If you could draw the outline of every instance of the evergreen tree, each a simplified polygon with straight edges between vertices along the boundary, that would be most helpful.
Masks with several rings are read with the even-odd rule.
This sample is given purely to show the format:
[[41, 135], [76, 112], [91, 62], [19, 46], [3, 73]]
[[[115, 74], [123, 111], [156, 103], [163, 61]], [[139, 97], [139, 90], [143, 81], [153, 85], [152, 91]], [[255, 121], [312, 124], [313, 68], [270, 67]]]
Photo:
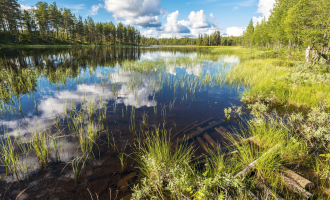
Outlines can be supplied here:
[[49, 25], [50, 23], [49, 18], [49, 14], [47, 8], [48, 8], [48, 4], [45, 2], [39, 2], [36, 4], [36, 8], [35, 11], [38, 24], [38, 27], [39, 31], [42, 35], [42, 40], [44, 44], [44, 38], [46, 31], [49, 31]]

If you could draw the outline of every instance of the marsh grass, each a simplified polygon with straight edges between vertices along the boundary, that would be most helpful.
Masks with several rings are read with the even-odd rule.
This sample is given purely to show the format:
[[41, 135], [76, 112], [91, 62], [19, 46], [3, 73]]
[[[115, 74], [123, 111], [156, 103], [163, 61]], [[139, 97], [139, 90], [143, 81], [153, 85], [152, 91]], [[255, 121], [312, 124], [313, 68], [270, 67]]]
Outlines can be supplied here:
[[[238, 150], [237, 159], [232, 161], [230, 165], [234, 165], [242, 170], [246, 166], [256, 160], [257, 160], [254, 171], [255, 175], [245, 179], [246, 184], [250, 185], [252, 191], [259, 191], [254, 187], [260, 183], [264, 183], [270, 187], [272, 191], [282, 195], [285, 199], [298, 199], [303, 198], [298, 194], [292, 193], [285, 183], [281, 166], [285, 166], [294, 170], [298, 170], [299, 174], [309, 179], [318, 186], [313, 192], [316, 199], [328, 198], [327, 189], [328, 191], [330, 181], [329, 176], [329, 149], [326, 145], [328, 140], [320, 130], [324, 130], [327, 132], [329, 125], [329, 115], [323, 107], [316, 108], [304, 118], [301, 113], [293, 113], [290, 115], [281, 116], [276, 113], [269, 112], [268, 105], [257, 103], [248, 105], [252, 118], [246, 122], [247, 127], [236, 133], [236, 137], [231, 134], [226, 135], [232, 145], [230, 150]], [[219, 157], [220, 163], [224, 161]], [[318, 134], [315, 133], [318, 129]]]
[[12, 139], [9, 137], [1, 141], [1, 148], [0, 146], [1, 154], [1, 158], [0, 156], [1, 162], [5, 168], [5, 176], [6, 178], [9, 174], [9, 173], [16, 177], [16, 181], [20, 182], [20, 180], [24, 178], [19, 175], [28, 175], [28, 172], [26, 168], [24, 168], [22, 160], [25, 156], [20, 154], [20, 150], [24, 150], [23, 154], [27, 155], [26, 154], [27, 149], [21, 146], [16, 137]]
[[135, 147], [136, 157], [139, 164], [139, 168], [141, 179], [140, 183], [134, 186], [133, 191], [133, 199], [142, 199], [146, 198], [163, 199], [173, 198], [176, 199], [185, 199], [189, 198], [198, 199], [224, 199], [230, 197], [236, 197], [240, 196], [244, 198], [248, 198], [241, 180], [233, 178], [232, 174], [235, 172], [235, 168], [228, 168], [229, 161], [225, 160], [221, 152], [214, 152], [211, 158], [204, 167], [200, 168], [198, 163], [193, 162], [194, 151], [195, 147], [187, 144], [173, 145], [170, 141], [170, 132], [163, 128], [158, 127], [153, 131], [145, 131], [143, 134], [144, 142], [138, 142]]
[[242, 85], [246, 88], [242, 96], [244, 97], [241, 99], [247, 103], [252, 103], [259, 100], [264, 102], [282, 105], [286, 104], [290, 104], [298, 106], [316, 107], [319, 102], [325, 102], [330, 103], [330, 97], [329, 93], [330, 87], [328, 80], [329, 74], [319, 70], [315, 70], [307, 65], [302, 63], [299, 61], [291, 61], [294, 66], [284, 65], [284, 66], [278, 63], [278, 59], [268, 58], [263, 59], [261, 58], [251, 59], [251, 55], [242, 55], [240, 57], [241, 63], [233, 66], [230, 70], [226, 71], [225, 82], [230, 85]]
[[[144, 129], [149, 120], [146, 112], [141, 115], [143, 127], [140, 131], [136, 126], [136, 110], [133, 105], [130, 116], [130, 129], [136, 137], [142, 132], [142, 136], [135, 145], [135, 155], [138, 162], [141, 180], [134, 188], [133, 199], [148, 198], [164, 199], [169, 198], [186, 199], [186, 197], [198, 199], [223, 199], [229, 196], [236, 197], [240, 195], [244, 198], [247, 190], [255, 191], [254, 185], [260, 181], [266, 183], [273, 190], [283, 194], [290, 199], [299, 197], [292, 195], [285, 186], [280, 168], [281, 165], [299, 169], [301, 174], [310, 177], [321, 189], [315, 191], [317, 197], [327, 197], [326, 191], [329, 187], [330, 169], [328, 139], [329, 115], [325, 109], [312, 110], [305, 120], [297, 115], [289, 116], [269, 115], [269, 106], [292, 104], [299, 106], [303, 105], [314, 107], [321, 101], [330, 103], [328, 73], [327, 68], [321, 65], [307, 66], [298, 61], [292, 61], [278, 52], [270, 51], [266, 52], [248, 49], [220, 47], [222, 48], [210, 48], [208, 54], [201, 54], [194, 58], [161, 59], [154, 61], [124, 61], [120, 63], [122, 70], [132, 76], [123, 86], [134, 92], [135, 97], [138, 102], [137, 88], [149, 85], [155, 101], [156, 93], [166, 86], [176, 91], [180, 90], [184, 95], [181, 100], [193, 99], [196, 93], [213, 88], [220, 88], [224, 86], [245, 88], [241, 98], [246, 104], [258, 103], [248, 107], [254, 117], [246, 123], [248, 128], [235, 134], [242, 139], [254, 137], [259, 146], [247, 142], [239, 143], [228, 134], [228, 139], [232, 145], [231, 150], [238, 150], [239, 154], [226, 157], [224, 152], [212, 151], [210, 158], [204, 161], [205, 165], [192, 162], [195, 147], [185, 144], [173, 148], [170, 139], [170, 131], [159, 127], [154, 130]], [[80, 101], [81, 108], [77, 110], [73, 100], [65, 105], [65, 112], [62, 122], [58, 117], [54, 117], [54, 126], [61, 133], [60, 127], [66, 124], [77, 139], [82, 156], [76, 156], [70, 163], [77, 183], [87, 160], [97, 157], [93, 155], [98, 147], [99, 138], [107, 118], [107, 108], [100, 96], [98, 108], [94, 99], [87, 101], [86, 94]], [[60, 161], [58, 142], [59, 136], [46, 130], [35, 133], [27, 148], [14, 138], [6, 138], [1, 145], [1, 163], [5, 165], [6, 175], [10, 173], [20, 181], [24, 174], [30, 174], [24, 164], [26, 155], [31, 152], [37, 155], [41, 169], [46, 168], [51, 159], [50, 147], [53, 147], [56, 162]], [[3, 100], [0, 107], [1, 115], [14, 116], [21, 107], [21, 94], [30, 94], [35, 88], [36, 78], [50, 74], [47, 79], [56, 84], [58, 88], [85, 82], [78, 77], [70, 82], [68, 77], [75, 77], [75, 70], [40, 71], [27, 69], [18, 74], [6, 68], [0, 77], [9, 81], [0, 90]], [[191, 70], [198, 65], [207, 65], [218, 61], [219, 69], [211, 73], [198, 72], [198, 74], [171, 74], [165, 72], [170, 65]], [[239, 171], [258, 158], [254, 176], [241, 179], [233, 178]], [[110, 82], [112, 91], [115, 97], [120, 96], [120, 87], [111, 73], [103, 73], [101, 83], [105, 87], [106, 80]], [[161, 105], [160, 110], [165, 123], [167, 108], [172, 112], [175, 102], [175, 98], [167, 105]], [[124, 172], [127, 156], [124, 150], [116, 150]], [[88, 70], [82, 70], [82, 78], [95, 75], [95, 68], [92, 63]], [[225, 62], [224, 54], [232, 56], [233, 63]], [[113, 112], [116, 117], [118, 109], [116, 100], [113, 105]], [[110, 133], [108, 133], [108, 149], [111, 145]], [[113, 150], [117, 148], [112, 136]], [[157, 106], [155, 105], [154, 114], [157, 118]], [[125, 114], [122, 106], [122, 115], [123, 121]], [[60, 61], [66, 63], [67, 57]], [[277, 145], [278, 149], [269, 151]], [[34, 101], [36, 109], [38, 104]]]

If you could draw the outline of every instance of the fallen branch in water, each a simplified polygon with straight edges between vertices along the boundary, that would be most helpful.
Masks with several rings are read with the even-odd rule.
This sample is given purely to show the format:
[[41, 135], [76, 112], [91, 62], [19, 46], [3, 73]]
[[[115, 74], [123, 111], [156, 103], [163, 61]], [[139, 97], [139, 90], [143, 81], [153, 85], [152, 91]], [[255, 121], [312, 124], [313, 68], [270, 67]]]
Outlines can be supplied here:
[[223, 122], [216, 122], [212, 124], [200, 129], [189, 134], [187, 136], [177, 140], [177, 143], [180, 143], [186, 140], [194, 137], [202, 133], [203, 132], [207, 131], [209, 129], [214, 127], [215, 126], [219, 125], [219, 124]]
[[205, 132], [204, 137], [207, 141], [213, 148], [213, 149], [217, 150], [215, 149], [218, 149], [218, 146], [216, 142], [206, 133]]

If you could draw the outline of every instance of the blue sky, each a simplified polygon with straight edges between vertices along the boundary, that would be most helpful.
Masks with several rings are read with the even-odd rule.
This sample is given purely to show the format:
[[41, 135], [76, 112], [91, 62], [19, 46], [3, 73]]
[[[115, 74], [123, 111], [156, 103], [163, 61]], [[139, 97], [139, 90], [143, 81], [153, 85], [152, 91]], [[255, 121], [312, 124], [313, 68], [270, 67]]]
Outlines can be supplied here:
[[[186, 36], [191, 37], [196, 37], [200, 34], [208, 33], [212, 33], [216, 30], [220, 30], [222, 35], [230, 35], [237, 36], [242, 34], [251, 19], [255, 23], [264, 17], [267, 19], [270, 14], [270, 10], [275, 2], [275, 0], [182, 0], [98, 0], [94, 1], [82, 0], [58, 0], [56, 2], [58, 7], [62, 7], [69, 8], [76, 16], [80, 15], [84, 18], [91, 16], [97, 22], [102, 22], [111, 21], [116, 24], [120, 22], [124, 24], [133, 26], [140, 30], [142, 34], [148, 37], [164, 38], [165, 37], [182, 37]], [[40, 0], [18, 0], [18, 3], [21, 4], [22, 9], [27, 9], [35, 5]], [[43, 0], [49, 4], [53, 3], [55, 0]]]

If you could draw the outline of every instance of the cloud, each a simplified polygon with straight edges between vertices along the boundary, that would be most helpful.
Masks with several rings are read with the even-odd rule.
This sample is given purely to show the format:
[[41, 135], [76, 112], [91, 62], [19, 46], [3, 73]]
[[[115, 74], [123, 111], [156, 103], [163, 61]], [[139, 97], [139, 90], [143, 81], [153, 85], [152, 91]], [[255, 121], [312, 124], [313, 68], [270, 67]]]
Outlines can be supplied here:
[[85, 4], [76, 4], [78, 5], [70, 4], [62, 4], [63, 7], [68, 9], [75, 10], [77, 12], [80, 10], [85, 9]]
[[178, 15], [179, 15], [179, 11], [178, 10], [170, 14], [168, 14], [167, 19], [167, 23], [165, 25], [165, 31], [169, 33], [190, 33], [190, 30], [180, 22], [177, 21]]
[[243, 35], [243, 32], [247, 29], [244, 27], [228, 27], [226, 30], [226, 35], [231, 36], [239, 36]]
[[214, 17], [213, 13], [210, 13], [210, 18], [213, 20], [215, 20], [215, 15]]
[[203, 10], [202, 10], [195, 12], [193, 11], [190, 13], [188, 17], [190, 21], [192, 24], [192, 28], [207, 28], [211, 26], [207, 19], [206, 20], [206, 15], [205, 15]]
[[24, 5], [20, 4], [20, 10], [29, 10], [33, 8], [33, 7], [26, 5]]
[[[177, 11], [167, 14], [167, 22], [162, 26], [156, 27], [156, 29], [150, 29], [146, 31], [142, 31], [141, 34], [147, 37], [162, 38], [168, 38], [175, 37], [179, 38], [184, 37], [196, 37], [200, 34], [212, 34], [216, 30], [220, 30], [220, 27], [218, 26], [218, 22], [214, 21], [210, 22], [207, 18], [203, 10], [197, 11], [191, 11], [187, 18], [190, 20], [182, 20], [178, 21], [179, 11]], [[216, 20], [212, 12], [210, 15], [211, 19]]]
[[159, 15], [166, 15], [165, 8], [160, 6], [161, 0], [120, 0], [122, 1], [116, 0], [105, 0], [105, 4], [104, 8], [109, 12], [113, 13], [113, 18], [120, 18], [125, 20], [121, 22], [126, 25], [130, 24], [131, 25], [135, 25], [139, 26], [143, 28], [152, 27], [160, 27], [161, 23], [158, 18]]
[[263, 19], [263, 17], [256, 17], [254, 15], [252, 19], [254, 27], [257, 25], [258, 22], [260, 25]]
[[142, 35], [148, 38], [151, 38], [149, 37], [154, 38], [158, 38], [159, 36], [159, 32], [155, 30], [151, 29], [150, 29], [146, 31], [142, 31], [141, 34]]
[[99, 8], [103, 8], [104, 6], [100, 3], [97, 5], [92, 5], [91, 8], [91, 15], [97, 15], [98, 10]]
[[106, 10], [113, 13], [113, 17], [119, 18], [134, 17], [149, 15], [154, 15], [152, 16], [160, 15], [160, 0], [139, 0], [141, 1], [133, 0], [119, 0], [121, 1], [115, 0], [105, 0], [105, 6]]
[[273, 9], [274, 3], [275, 5], [275, 0], [259, 0], [257, 12], [256, 10], [256, 13], [261, 13], [266, 19], [267, 21], [268, 19], [271, 14], [270, 10]]
[[161, 25], [161, 21], [160, 23], [158, 16], [140, 16], [136, 18], [129, 18], [122, 22], [125, 25], [137, 25], [141, 28], [158, 27], [162, 26]]

